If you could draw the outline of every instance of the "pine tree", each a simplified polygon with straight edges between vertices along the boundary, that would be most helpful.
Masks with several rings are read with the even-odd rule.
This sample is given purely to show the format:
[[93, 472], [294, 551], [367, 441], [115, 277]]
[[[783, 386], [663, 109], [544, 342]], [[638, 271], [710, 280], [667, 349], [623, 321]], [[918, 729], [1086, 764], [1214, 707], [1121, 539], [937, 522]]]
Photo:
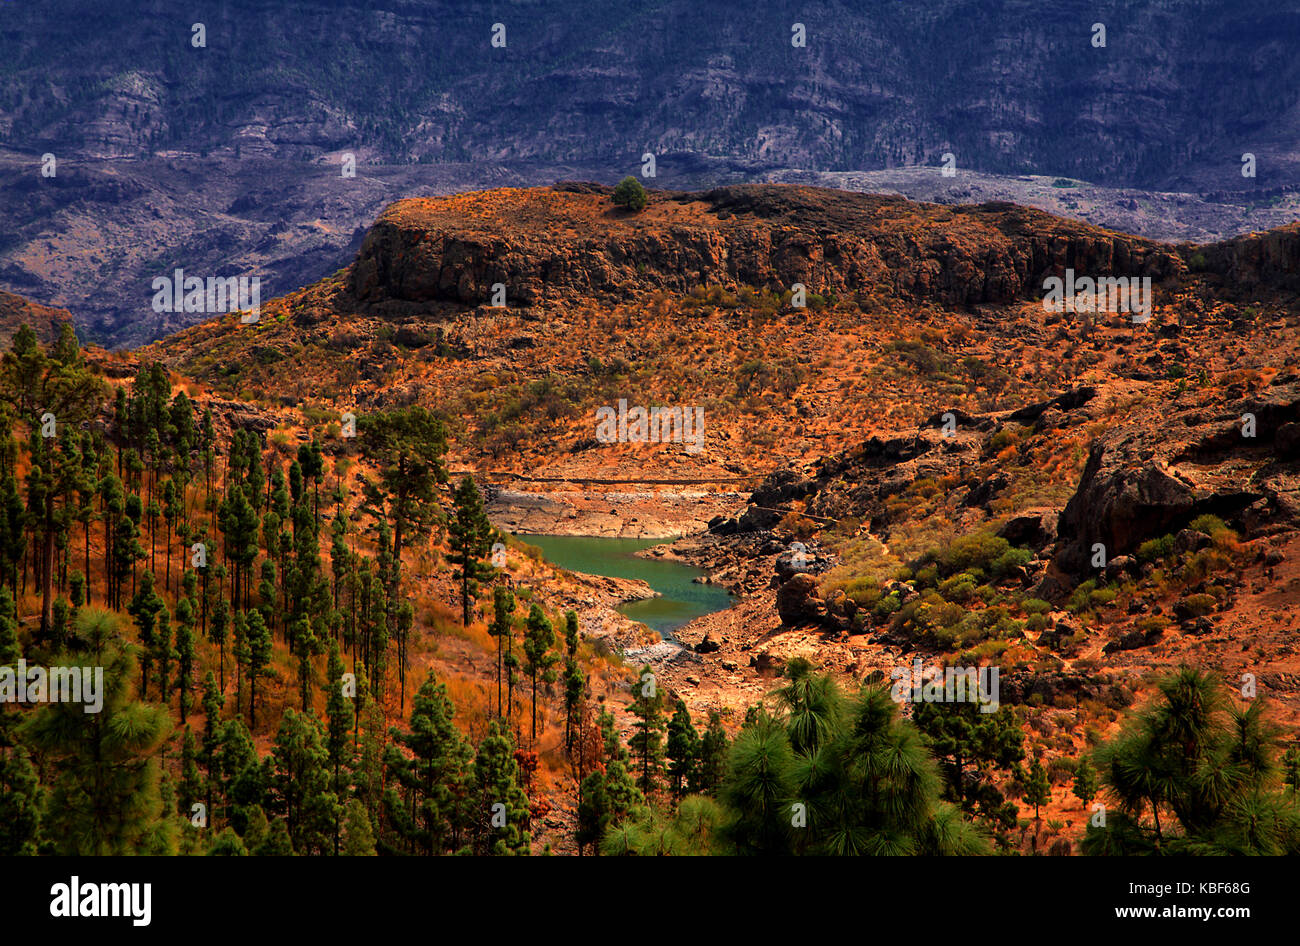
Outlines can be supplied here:
[[344, 586], [344, 579], [352, 569], [352, 554], [346, 541], [349, 531], [349, 519], [346, 509], [340, 509], [336, 514], [331, 525], [331, 549], [330, 556], [331, 562], [333, 603], [336, 610], [340, 605], [340, 591]]
[[612, 820], [609, 801], [605, 786], [605, 772], [597, 771], [587, 776], [580, 784], [580, 801], [578, 806], [575, 839], [580, 857], [588, 845], [594, 849], [601, 841]]
[[131, 577], [132, 594], [135, 594], [136, 572], [136, 564], [146, 556], [140, 540], [140, 523], [143, 513], [143, 508], [138, 495], [131, 493], [126, 495], [123, 506], [123, 514], [115, 521], [112, 542], [112, 554], [115, 586], [117, 590], [117, 601], [120, 606], [121, 592], [127, 576]]
[[566, 716], [565, 737], [565, 748], [567, 753], [572, 751], [575, 726], [574, 720], [581, 717], [583, 699], [586, 692], [586, 677], [574, 656], [568, 656], [565, 663], [564, 690]]
[[253, 851], [254, 856], [271, 857], [279, 857], [294, 856], [295, 852], [289, 828], [284, 818], [275, 818], [271, 823], [266, 841]]
[[181, 779], [179, 787], [179, 810], [183, 817], [189, 819], [194, 803], [205, 800], [205, 784], [198, 765], [198, 751], [193, 733], [186, 725], [183, 738], [181, 760]]
[[[728, 751], [727, 770], [718, 798], [725, 811], [723, 837], [740, 854], [902, 855], [987, 853], [988, 847], [979, 832], [952, 806], [940, 800], [942, 780], [915, 727], [901, 717], [887, 687], [865, 687], [833, 715], [833, 729], [820, 735], [816, 748], [794, 751], [790, 733], [815, 731], [772, 716], [760, 707], [748, 714], [746, 724]], [[809, 693], [821, 691], [821, 681], [810, 681]]]
[[[0, 856], [35, 855], [40, 827], [41, 791], [36, 772], [26, 748], [15, 744], [15, 730], [20, 719], [19, 713], [9, 711], [7, 703], [0, 703]], [[8, 588], [0, 584], [0, 666], [14, 666], [22, 656], [15, 617], [13, 600]]]
[[636, 784], [631, 774], [623, 762], [619, 760], [613, 760], [607, 764], [605, 775], [605, 792], [608, 802], [610, 815], [615, 821], [636, 817], [645, 805], [645, 797]]
[[[1002, 706], [991, 712], [985, 712], [990, 707], [971, 700], [955, 702], [924, 702], [916, 705], [913, 720], [942, 766], [946, 782], [946, 798], [997, 828], [1014, 827], [1016, 810], [992, 784], [992, 775], [998, 771], [1009, 772], [1017, 770], [1024, 757], [1024, 733], [1011, 707]], [[985, 777], [981, 780], [967, 780], [966, 771], [971, 765]]]
[[[18, 626], [15, 616], [14, 600], [8, 589], [0, 585], [0, 666], [13, 666], [23, 656], [18, 633]], [[0, 702], [0, 714], [4, 711], [6, 704]]]
[[328, 753], [324, 745], [320, 723], [309, 715], [287, 708], [281, 722], [273, 752], [275, 768], [273, 791], [275, 810], [283, 815], [294, 850], [301, 854], [322, 854], [336, 851], [340, 815], [338, 797], [332, 789]]
[[158, 680], [161, 699], [165, 705], [170, 702], [171, 691], [173, 682], [171, 678], [171, 661], [177, 655], [173, 643], [172, 615], [165, 604], [159, 609], [153, 641], [154, 645], [152, 657], [158, 668]]
[[491, 577], [495, 570], [487, 560], [495, 532], [485, 512], [480, 495], [472, 478], [466, 475], [453, 493], [454, 508], [447, 527], [449, 548], [448, 559], [456, 567], [452, 577], [459, 583], [462, 611], [462, 624], [469, 625], [480, 582]]
[[252, 610], [247, 613], [247, 671], [249, 694], [250, 729], [256, 729], [256, 709], [257, 681], [259, 677], [264, 675], [272, 654], [272, 641], [271, 636], [259, 612]]
[[695, 771], [695, 781], [690, 786], [690, 791], [708, 795], [715, 795], [722, 783], [726, 768], [726, 759], [729, 742], [727, 734], [723, 726], [721, 714], [714, 709], [709, 715], [709, 724], [701, 740], [699, 755], [699, 763]]
[[217, 834], [207, 852], [207, 856], [248, 856], [250, 852], [240, 837], [234, 831], [231, 827], [227, 827]]
[[28, 517], [37, 529], [37, 548], [39, 552], [38, 575], [41, 592], [41, 613], [40, 636], [45, 640], [49, 635], [52, 618], [53, 569], [55, 536], [56, 496], [53, 470], [54, 460], [49, 449], [45, 448], [43, 441], [36, 441], [32, 454], [32, 463], [26, 479]]
[[629, 744], [635, 760], [637, 776], [636, 781], [637, 787], [647, 796], [652, 795], [658, 790], [662, 774], [664, 755], [663, 739], [666, 727], [664, 716], [664, 697], [650, 668], [647, 664], [642, 669], [638, 680], [633, 686], [634, 699], [629, 710], [637, 718]]
[[1096, 771], [1086, 755], [1081, 757], [1076, 767], [1075, 775], [1072, 786], [1072, 792], [1082, 803], [1085, 808], [1089, 805], [1098, 792], [1098, 779]]
[[177, 685], [181, 725], [185, 725], [188, 712], [192, 704], [193, 675], [195, 656], [195, 631], [194, 612], [189, 598], [181, 598], [177, 607], [176, 653], [178, 665]]
[[310, 444], [300, 445], [298, 453], [298, 461], [305, 479], [313, 484], [313, 514], [319, 518], [319, 487], [323, 479], [324, 471], [324, 461], [321, 445], [317, 440], [313, 439]]
[[320, 642], [313, 630], [310, 618], [304, 614], [295, 619], [290, 629], [291, 650], [298, 658], [298, 677], [301, 708], [304, 712], [310, 710], [312, 673], [311, 657], [320, 651]]
[[100, 481], [98, 490], [103, 512], [102, 518], [104, 523], [105, 552], [103, 557], [108, 608], [113, 609], [120, 608], [120, 584], [118, 580], [118, 570], [115, 565], [117, 557], [113, 547], [113, 541], [118, 532], [117, 525], [125, 509], [125, 497], [121, 482], [117, 476], [109, 472]]
[[225, 647], [227, 639], [227, 629], [229, 618], [229, 606], [224, 596], [218, 596], [213, 605], [209, 634], [209, 639], [218, 647], [218, 669], [220, 689], [224, 692], [225, 686], [224, 672], [225, 668]]
[[127, 610], [135, 622], [142, 647], [141, 656], [141, 686], [140, 690], [142, 697], [147, 698], [154, 660], [158, 651], [157, 643], [159, 615], [166, 605], [155, 589], [153, 572], [147, 570], [142, 576], [139, 587]]
[[212, 791], [219, 778], [217, 764], [221, 749], [221, 741], [224, 731], [221, 718], [221, 711], [224, 704], [224, 699], [210, 670], [205, 675], [202, 703], [205, 719], [204, 730], [198, 757], [203, 766], [206, 777], [204, 797], [209, 813], [210, 825], [215, 814]]
[[[353, 778], [357, 798], [364, 804], [373, 829], [378, 827], [384, 792], [384, 762], [387, 746], [386, 740], [388, 733], [381, 707], [372, 702], [364, 709], [364, 719], [358, 728], [362, 731], [355, 772]], [[363, 691], [358, 680], [358, 695]], [[380, 844], [377, 836], [376, 845]]]
[[347, 802], [344, 812], [343, 841], [340, 854], [348, 857], [376, 855], [376, 845], [370, 820], [365, 807], [359, 799], [353, 798]]
[[515, 595], [507, 588], [498, 584], [494, 589], [493, 599], [494, 609], [494, 619], [488, 631], [497, 640], [496, 670], [497, 682], [497, 716], [509, 718], [513, 711], [513, 676], [510, 677], [511, 690], [510, 711], [506, 711], [503, 705], [502, 680], [503, 670], [513, 675], [513, 664], [507, 664], [506, 659], [507, 652], [513, 655], [513, 615], [516, 608]]
[[397, 607], [395, 617], [395, 627], [397, 647], [397, 663], [399, 679], [400, 694], [399, 709], [404, 712], [405, 700], [405, 681], [408, 658], [407, 650], [410, 633], [414, 625], [414, 607], [410, 600], [403, 600]]
[[1290, 793], [1277, 784], [1278, 734], [1264, 718], [1266, 702], [1257, 698], [1242, 708], [1227, 698], [1234, 692], [1214, 676], [1193, 668], [1183, 668], [1158, 681], [1156, 699], [1126, 722], [1118, 735], [1093, 752], [1101, 782], [1116, 805], [1107, 813], [1106, 826], [1089, 826], [1082, 845], [1086, 854], [1192, 854], [1275, 855], [1300, 853], [1300, 807]]
[[602, 740], [602, 754], [604, 759], [608, 761], [616, 760], [621, 761], [626, 765], [631, 762], [631, 755], [622, 742], [616, 727], [616, 719], [610, 711], [602, 706], [597, 721]]
[[151, 851], [164, 854], [171, 846], [171, 820], [164, 809], [159, 784], [160, 771], [158, 754], [169, 733], [170, 721], [165, 709], [131, 701], [128, 686], [136, 671], [131, 656], [118, 645], [116, 619], [112, 614], [87, 608], [79, 613], [77, 635], [91, 644], [86, 664], [103, 667], [103, 704], [99, 713], [87, 714], [82, 703], [61, 702], [44, 705], [23, 725], [24, 742], [59, 764], [44, 818], [44, 832], [57, 853], [65, 855], [121, 855]]
[[565, 730], [565, 745], [566, 753], [571, 753], [573, 742], [574, 719], [580, 716], [583, 697], [586, 689], [586, 678], [577, 661], [577, 655], [579, 640], [579, 625], [576, 613], [571, 610], [566, 613], [565, 636], [566, 657], [564, 674], [566, 723]]
[[326, 701], [327, 735], [326, 744], [333, 775], [333, 790], [342, 798], [345, 783], [342, 776], [343, 768], [348, 762], [347, 756], [349, 747], [347, 738], [350, 712], [344, 692], [344, 667], [337, 642], [331, 641], [326, 673], [326, 684], [328, 696]]
[[1292, 795], [1300, 794], [1300, 747], [1292, 746], [1287, 748], [1283, 754], [1281, 762], [1282, 774], [1282, 781]]
[[667, 757], [669, 761], [668, 772], [673, 799], [680, 800], [685, 795], [689, 787], [696, 782], [696, 770], [699, 763], [701, 740], [693, 724], [684, 700], [679, 698], [667, 729]]
[[[41, 831], [42, 790], [28, 751], [25, 746], [19, 745], [11, 748], [0, 748], [0, 856], [32, 856], [36, 854]], [[6, 588], [2, 593], [9, 594]]]
[[91, 572], [91, 546], [90, 535], [91, 525], [97, 517], [94, 503], [96, 492], [99, 457], [95, 436], [86, 433], [83, 438], [80, 454], [80, 467], [76, 480], [77, 499], [76, 520], [81, 523], [83, 531], [83, 541], [85, 593], [84, 604], [92, 603]]
[[246, 609], [249, 596], [248, 585], [251, 580], [251, 569], [258, 552], [258, 532], [260, 521], [255, 508], [239, 485], [232, 485], [226, 498], [221, 505], [218, 517], [218, 527], [225, 538], [225, 553], [229, 561], [233, 563], [231, 601], [237, 608]]
[[487, 734], [480, 743], [474, 761], [474, 778], [476, 789], [476, 810], [474, 818], [474, 853], [495, 855], [526, 854], [530, 853], [529, 808], [528, 798], [519, 784], [519, 770], [509, 732], [498, 720], [491, 720]]
[[531, 712], [532, 724], [530, 745], [535, 745], [537, 726], [537, 682], [540, 675], [544, 682], [550, 673], [551, 666], [558, 660], [558, 656], [549, 651], [556, 641], [552, 625], [538, 604], [534, 603], [530, 609], [524, 641], [525, 669], [530, 678]]
[[400, 569], [406, 535], [417, 525], [432, 516], [437, 508], [436, 486], [448, 482], [443, 459], [446, 449], [446, 435], [444, 425], [422, 406], [405, 408], [359, 418], [357, 442], [379, 470], [378, 489], [391, 500], [388, 505], [393, 523], [393, 555], [396, 570]]
[[1034, 806], [1035, 814], [1035, 821], [1039, 821], [1039, 808], [1050, 801], [1051, 787], [1044, 768], [1038, 759], [1033, 759], [1025, 786], [1023, 796], [1025, 802]]
[[27, 548], [27, 512], [19, 491], [17, 479], [11, 468], [6, 470], [0, 483], [0, 554], [3, 558], [4, 576], [14, 594], [19, 594], [18, 573], [20, 564], [25, 560]]
[[465, 814], [471, 774], [472, 749], [453, 724], [455, 709], [443, 685], [431, 672], [414, 697], [410, 733], [399, 733], [396, 738], [411, 754], [409, 759], [390, 751], [386, 764], [395, 783], [402, 791], [405, 803], [401, 812], [390, 812], [407, 820], [397, 828], [405, 841], [427, 854], [457, 850], [466, 826]]
[[166, 540], [163, 544], [166, 548], [166, 573], [164, 577], [164, 587], [169, 586], [172, 581], [172, 535], [181, 521], [181, 503], [172, 478], [168, 477], [162, 481], [162, 522], [165, 526]]

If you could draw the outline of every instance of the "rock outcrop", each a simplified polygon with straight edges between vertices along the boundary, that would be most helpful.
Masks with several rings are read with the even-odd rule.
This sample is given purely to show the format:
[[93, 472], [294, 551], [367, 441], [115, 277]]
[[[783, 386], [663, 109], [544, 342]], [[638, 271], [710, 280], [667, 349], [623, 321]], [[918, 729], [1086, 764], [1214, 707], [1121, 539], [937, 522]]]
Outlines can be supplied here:
[[[1210, 514], [1239, 522], [1248, 533], [1262, 534], [1279, 527], [1300, 525], [1300, 467], [1289, 455], [1288, 425], [1300, 414], [1300, 384], [1293, 382], [1225, 405], [1221, 414], [1208, 418], [1200, 411], [1171, 405], [1156, 427], [1149, 417], [1105, 433], [1092, 447], [1078, 489], [1062, 511], [1059, 524], [1059, 543], [1053, 564], [1068, 575], [1079, 576], [1091, 567], [1095, 545], [1103, 545], [1106, 558], [1134, 553], [1143, 541], [1179, 532], [1197, 515]], [[1254, 417], [1254, 436], [1247, 436], [1243, 417]]]
[[1009, 302], [1042, 292], [1042, 279], [1070, 268], [1094, 275], [1150, 276], [1157, 282], [1184, 272], [1187, 266], [1173, 247], [1001, 202], [948, 209], [891, 197], [787, 186], [743, 185], [696, 193], [661, 193], [643, 214], [626, 214], [611, 207], [608, 187], [579, 184], [494, 192], [493, 199], [440, 198], [403, 200], [389, 207], [367, 234], [349, 279], [356, 301], [386, 312], [405, 313], [428, 303], [483, 304], [491, 300], [494, 285], [503, 285], [508, 306], [542, 305], [572, 296], [628, 298], [657, 288], [684, 293], [703, 285], [783, 290], [799, 282], [815, 293], [845, 295], [869, 287], [952, 306]]

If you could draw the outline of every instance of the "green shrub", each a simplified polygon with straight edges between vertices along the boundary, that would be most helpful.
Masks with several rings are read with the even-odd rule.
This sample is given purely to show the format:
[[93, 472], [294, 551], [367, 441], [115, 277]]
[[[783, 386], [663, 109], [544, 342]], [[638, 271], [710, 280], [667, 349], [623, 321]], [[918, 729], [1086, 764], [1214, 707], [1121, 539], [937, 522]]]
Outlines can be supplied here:
[[991, 450], [996, 453], [1000, 452], [1008, 446], [1016, 442], [1016, 435], [1005, 428], [995, 433], [990, 439], [989, 444]]
[[1135, 629], [1144, 634], [1151, 634], [1155, 632], [1164, 630], [1171, 623], [1168, 618], [1160, 615], [1149, 615], [1137, 619], [1134, 623]]
[[941, 595], [949, 601], [963, 603], [970, 600], [975, 591], [976, 585], [975, 579], [967, 573], [961, 573], [940, 583], [938, 590]]
[[1018, 548], [1009, 548], [992, 563], [991, 572], [995, 579], [1003, 579], [1028, 563], [1032, 557], [1032, 553], [1028, 549]]
[[636, 212], [644, 209], [648, 201], [648, 196], [643, 186], [634, 176], [628, 175], [615, 187], [612, 197], [613, 203], [617, 206]]
[[1114, 589], [1106, 588], [1097, 588], [1095, 580], [1090, 579], [1079, 585], [1072, 594], [1067, 602], [1066, 609], [1075, 614], [1109, 604], [1115, 599], [1117, 593]]
[[931, 564], [922, 567], [917, 570], [915, 574], [915, 581], [918, 588], [935, 586], [938, 581], [939, 571], [935, 565]]
[[1209, 514], [1204, 514], [1193, 519], [1189, 525], [1190, 529], [1201, 532], [1207, 535], [1213, 536], [1216, 532], [1227, 529], [1226, 523], [1219, 517]]
[[891, 616], [901, 608], [901, 600], [897, 595], [891, 593], [880, 598], [872, 609], [873, 616], [878, 620], [884, 620]]
[[1118, 593], [1113, 589], [1107, 588], [1101, 588], [1091, 592], [1089, 596], [1089, 604], [1094, 607], [1107, 605], [1113, 602]]
[[938, 559], [941, 570], [946, 576], [961, 571], [972, 571], [976, 568], [987, 572], [994, 563], [1010, 549], [1010, 543], [1005, 539], [986, 532], [960, 537], [939, 554]]
[[1219, 601], [1211, 594], [1193, 594], [1182, 599], [1178, 604], [1179, 613], [1191, 617], [1201, 617], [1211, 613], [1216, 610]]
[[871, 610], [881, 598], [881, 592], [875, 580], [869, 577], [858, 577], [849, 582], [844, 588], [846, 596], [856, 604], [860, 610]]
[[1166, 558], [1174, 552], [1174, 535], [1166, 535], [1158, 538], [1141, 543], [1137, 551], [1137, 557], [1140, 562], [1152, 562]]

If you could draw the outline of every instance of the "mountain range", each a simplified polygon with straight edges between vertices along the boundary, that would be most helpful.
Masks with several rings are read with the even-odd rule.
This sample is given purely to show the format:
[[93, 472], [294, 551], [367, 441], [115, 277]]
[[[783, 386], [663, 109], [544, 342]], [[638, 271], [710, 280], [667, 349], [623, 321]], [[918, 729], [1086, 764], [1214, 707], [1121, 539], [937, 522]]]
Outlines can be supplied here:
[[[955, 204], [1007, 198], [1153, 238], [1202, 242], [1280, 225], [1296, 215], [1299, 13], [1260, 2], [1036, 3], [1018, 0], [816, 3], [786, 9], [682, 2], [541, 4], [266, 2], [227, 0], [200, 13], [172, 0], [103, 5], [85, 0], [0, 5], [0, 201], [8, 225], [0, 239], [0, 286], [72, 311], [84, 336], [114, 346], [142, 344], [186, 324], [147, 309], [151, 279], [178, 267], [219, 275], [259, 273], [268, 295], [291, 291], [349, 263], [362, 229], [395, 198], [578, 178], [610, 183], [656, 159], [652, 186], [687, 188], [766, 180], [827, 184]], [[45, 154], [57, 161], [54, 177], [42, 176]], [[1243, 177], [1244, 155], [1253, 155], [1254, 177]], [[355, 159], [356, 177], [343, 176], [344, 162]]]

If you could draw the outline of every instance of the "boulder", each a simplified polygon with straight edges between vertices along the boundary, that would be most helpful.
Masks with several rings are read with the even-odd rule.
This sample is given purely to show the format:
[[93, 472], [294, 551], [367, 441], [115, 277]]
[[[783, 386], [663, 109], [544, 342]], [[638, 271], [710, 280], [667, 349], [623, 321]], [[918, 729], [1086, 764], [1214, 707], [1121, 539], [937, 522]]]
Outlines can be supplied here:
[[1121, 581], [1128, 575], [1136, 569], [1137, 563], [1135, 559], [1126, 555], [1118, 555], [1110, 559], [1107, 563], [1105, 571], [1106, 582], [1116, 582]]
[[710, 520], [708, 524], [708, 531], [712, 534], [725, 536], [734, 534], [740, 531], [740, 526], [737, 519], [730, 517], [719, 515]]
[[1212, 544], [1212, 540], [1210, 536], [1202, 532], [1188, 528], [1179, 531], [1175, 537], [1175, 549], [1180, 553], [1186, 553], [1198, 551]]
[[807, 551], [787, 550], [778, 556], [774, 564], [777, 576], [781, 582], [786, 582], [795, 575], [801, 573], [819, 573], [822, 569], [821, 564], [813, 554]]
[[1135, 628], [1123, 634], [1118, 638], [1107, 643], [1103, 648], [1103, 653], [1108, 654], [1116, 652], [1137, 649], [1153, 645], [1160, 640], [1164, 633], [1162, 628], [1153, 628], [1144, 632]]
[[700, 642], [695, 645], [694, 649], [696, 653], [703, 654], [713, 653], [719, 651], [721, 647], [720, 643], [709, 632]]
[[778, 587], [776, 598], [776, 609], [783, 623], [792, 626], [814, 623], [819, 623], [825, 614], [825, 602], [817, 596], [818, 582], [814, 576], [806, 573], [798, 573]]
[[1046, 509], [1031, 509], [1012, 517], [998, 530], [997, 535], [1004, 538], [1014, 546], [1030, 548], [1035, 551], [1040, 551], [1055, 540], [1058, 513], [1054, 510]]

